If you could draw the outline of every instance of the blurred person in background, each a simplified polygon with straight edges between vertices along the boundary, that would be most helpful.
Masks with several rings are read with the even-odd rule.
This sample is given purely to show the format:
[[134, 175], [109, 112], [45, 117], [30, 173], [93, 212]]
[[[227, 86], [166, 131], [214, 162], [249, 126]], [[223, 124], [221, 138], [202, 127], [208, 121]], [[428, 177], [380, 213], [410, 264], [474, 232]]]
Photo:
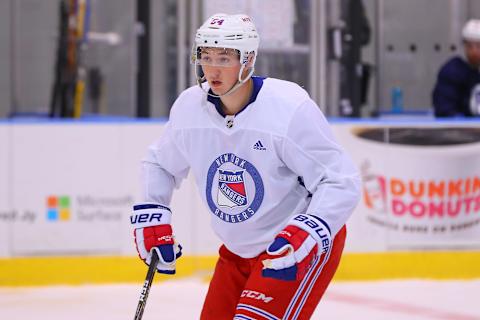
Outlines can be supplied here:
[[451, 117], [460, 116], [471, 117], [480, 115], [480, 20], [472, 19], [467, 22], [463, 28], [462, 32], [462, 36], [464, 48], [464, 56], [456, 56], [447, 61], [441, 68], [437, 77], [437, 81], [432, 94], [432, 100], [436, 117]]
[[361, 117], [361, 108], [367, 103], [367, 97], [371, 66], [362, 59], [362, 49], [370, 43], [371, 35], [371, 29], [366, 10], [362, 0], [342, 0], [340, 5], [341, 11], [341, 19], [344, 24], [342, 31], [342, 40], [340, 57], [337, 58], [340, 60], [340, 94], [339, 101], [340, 115], [346, 117]]

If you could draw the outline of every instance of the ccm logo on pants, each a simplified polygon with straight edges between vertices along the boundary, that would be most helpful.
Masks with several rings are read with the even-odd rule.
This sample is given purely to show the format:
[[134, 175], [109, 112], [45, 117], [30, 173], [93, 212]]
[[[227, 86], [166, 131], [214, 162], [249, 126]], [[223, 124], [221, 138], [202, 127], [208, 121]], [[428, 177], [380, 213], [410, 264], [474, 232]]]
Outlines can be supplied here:
[[265, 294], [258, 292], [250, 290], [243, 290], [241, 297], [251, 298], [254, 299], [263, 301], [264, 303], [268, 303], [273, 300], [273, 297], [267, 297]]

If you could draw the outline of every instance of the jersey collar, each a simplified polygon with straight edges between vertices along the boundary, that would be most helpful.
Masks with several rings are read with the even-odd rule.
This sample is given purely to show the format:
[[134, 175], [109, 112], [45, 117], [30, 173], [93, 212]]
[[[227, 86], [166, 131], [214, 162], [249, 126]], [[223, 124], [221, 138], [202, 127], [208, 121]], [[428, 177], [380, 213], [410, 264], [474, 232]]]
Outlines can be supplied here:
[[[251, 78], [253, 82], [253, 88], [252, 93], [249, 100], [245, 106], [237, 113], [236, 112], [235, 116], [239, 114], [244, 110], [252, 103], [255, 101], [260, 90], [263, 85], [263, 81], [265, 77], [252, 76]], [[223, 112], [222, 107], [221, 101], [219, 97], [215, 97], [208, 95], [207, 96], [207, 100], [212, 103], [213, 103], [217, 111], [222, 117], [226, 117], [226, 114]], [[213, 93], [211, 89], [209, 89], [209, 93]]]

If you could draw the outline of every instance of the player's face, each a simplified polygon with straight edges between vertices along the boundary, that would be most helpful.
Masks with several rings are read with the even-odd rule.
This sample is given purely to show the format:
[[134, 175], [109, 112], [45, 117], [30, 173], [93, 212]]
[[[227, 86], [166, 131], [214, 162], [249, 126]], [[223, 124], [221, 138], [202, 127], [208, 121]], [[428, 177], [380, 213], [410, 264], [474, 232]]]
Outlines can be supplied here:
[[476, 67], [480, 67], [480, 42], [466, 41], [464, 41], [465, 54], [468, 61], [472, 66]]
[[227, 92], [236, 84], [241, 66], [239, 59], [238, 51], [232, 49], [216, 48], [201, 48], [201, 54], [198, 60], [199, 64], [201, 65], [207, 81], [214, 94], [221, 95]]

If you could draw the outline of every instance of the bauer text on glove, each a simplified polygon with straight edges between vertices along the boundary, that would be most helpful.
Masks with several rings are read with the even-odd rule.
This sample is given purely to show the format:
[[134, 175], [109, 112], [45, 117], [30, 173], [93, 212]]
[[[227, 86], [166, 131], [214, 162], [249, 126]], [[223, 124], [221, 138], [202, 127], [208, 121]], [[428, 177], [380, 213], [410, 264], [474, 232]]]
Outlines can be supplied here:
[[321, 219], [313, 215], [301, 214], [293, 217], [282, 231], [281, 230], [267, 249], [267, 253], [272, 257], [262, 261], [263, 265], [262, 276], [283, 280], [299, 280], [303, 278], [314, 264], [318, 262], [321, 255], [329, 253], [332, 242], [329, 226]]
[[133, 213], [129, 220], [134, 228], [134, 234], [137, 251], [141, 259], [148, 265], [150, 264], [153, 250], [157, 252], [159, 259], [157, 266], [158, 273], [174, 274], [176, 261], [181, 255], [181, 251], [182, 247], [176, 242], [173, 233], [171, 223], [171, 212], [169, 208], [157, 203], [141, 203], [133, 206]]

